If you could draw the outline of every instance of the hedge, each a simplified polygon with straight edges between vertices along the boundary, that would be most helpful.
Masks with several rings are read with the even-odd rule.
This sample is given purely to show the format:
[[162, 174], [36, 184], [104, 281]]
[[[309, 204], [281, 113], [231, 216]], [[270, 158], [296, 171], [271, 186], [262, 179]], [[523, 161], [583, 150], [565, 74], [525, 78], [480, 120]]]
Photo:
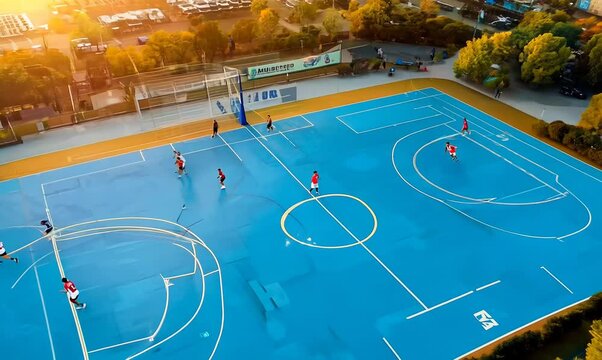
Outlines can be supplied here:
[[581, 155], [587, 158], [596, 164], [602, 166], [602, 141], [601, 134], [594, 130], [590, 130], [586, 129], [559, 121], [548, 123], [542, 120], [540, 120], [532, 126], [537, 136], [545, 137], [560, 143], [569, 148], [576, 151]]

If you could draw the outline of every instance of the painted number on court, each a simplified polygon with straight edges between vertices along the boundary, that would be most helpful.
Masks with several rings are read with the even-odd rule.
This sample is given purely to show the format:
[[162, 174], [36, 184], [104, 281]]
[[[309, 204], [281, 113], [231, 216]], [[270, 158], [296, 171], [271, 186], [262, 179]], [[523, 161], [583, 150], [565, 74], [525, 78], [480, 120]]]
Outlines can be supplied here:
[[484, 310], [479, 311], [473, 314], [475, 318], [479, 321], [484, 329], [484, 330], [488, 330], [494, 327], [499, 325], [495, 319]]

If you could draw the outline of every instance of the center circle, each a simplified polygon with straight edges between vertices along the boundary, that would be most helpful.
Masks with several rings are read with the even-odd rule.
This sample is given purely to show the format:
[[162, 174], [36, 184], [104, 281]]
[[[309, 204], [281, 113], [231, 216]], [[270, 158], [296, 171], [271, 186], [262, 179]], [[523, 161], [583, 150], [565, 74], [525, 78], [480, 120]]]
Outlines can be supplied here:
[[[288, 238], [302, 245], [310, 247], [326, 249], [339, 249], [353, 247], [362, 244], [372, 238], [376, 231], [378, 226], [378, 221], [375, 213], [364, 201], [354, 196], [345, 194], [326, 194], [317, 196], [298, 202], [287, 209], [283, 214], [280, 222], [282, 230]], [[289, 233], [285, 225], [286, 220], [292, 211], [302, 205], [314, 201], [315, 201], [325, 208], [326, 212], [330, 214], [334, 219], [343, 229], [345, 231], [349, 233], [349, 237], [353, 239], [352, 243], [341, 245], [321, 245], [310, 242], [312, 238], [309, 238], [305, 241], [299, 239]], [[352, 199], [364, 206], [370, 213], [373, 219], [373, 227], [370, 233], [365, 238], [360, 240], [355, 238], [355, 235], [351, 235], [351, 231], [346, 228], [345, 225], [340, 222], [319, 200], [323, 198], [328, 198], [330, 197], [339, 197]]]

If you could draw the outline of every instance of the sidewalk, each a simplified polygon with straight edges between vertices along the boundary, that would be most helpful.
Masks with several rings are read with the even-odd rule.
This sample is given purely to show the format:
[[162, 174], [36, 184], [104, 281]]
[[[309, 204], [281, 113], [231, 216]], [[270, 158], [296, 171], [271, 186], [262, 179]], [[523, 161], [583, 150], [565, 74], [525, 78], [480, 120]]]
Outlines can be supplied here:
[[[141, 119], [134, 113], [53, 130], [23, 138], [24, 144], [0, 148], [0, 164], [73, 147], [145, 132], [153, 129], [167, 127], [202, 119], [208, 119], [210, 116], [206, 102], [199, 102], [143, 111]], [[330, 76], [297, 82], [297, 100], [309, 99], [372, 86], [416, 78], [435, 78], [450, 79], [489, 96], [493, 95], [491, 91], [479, 86], [455, 78], [452, 71], [454, 57], [442, 63], [430, 66], [428, 72], [421, 72], [401, 70], [397, 71], [392, 79], [384, 71], [349, 77]], [[549, 122], [560, 119], [568, 123], [576, 124], [589, 102], [562, 96], [555, 89], [543, 90], [530, 89], [517, 81], [513, 81], [510, 88], [502, 94], [500, 101], [518, 109], [534, 117], [543, 119]], [[432, 47], [409, 46], [400, 44], [375, 44], [367, 44], [367, 48], [373, 52], [374, 46], [382, 46], [388, 58], [394, 60], [399, 53], [428, 54]]]

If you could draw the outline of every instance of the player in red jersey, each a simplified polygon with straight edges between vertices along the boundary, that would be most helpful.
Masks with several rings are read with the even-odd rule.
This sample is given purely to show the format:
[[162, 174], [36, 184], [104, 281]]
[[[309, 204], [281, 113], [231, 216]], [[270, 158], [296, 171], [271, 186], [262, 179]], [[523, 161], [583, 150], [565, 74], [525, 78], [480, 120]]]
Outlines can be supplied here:
[[465, 117], [463, 120], [463, 126], [461, 132], [463, 135], [466, 131], [470, 136], [470, 131], [468, 125], [467, 119]]
[[[18, 264], [19, 261], [18, 258], [10, 257], [7, 252], [5, 248], [4, 249], [3, 244], [0, 240], [0, 257], [13, 261]], [[0, 262], [1, 264], [1, 260]]]
[[86, 308], [86, 304], [78, 302], [79, 292], [76, 287], [74, 283], [66, 278], [62, 278], [62, 282], [64, 283], [64, 289], [67, 293], [69, 297], [71, 303], [75, 305], [77, 310]]
[[445, 152], [449, 152], [452, 159], [456, 161], [457, 159], [456, 153], [456, 149], [457, 147], [453, 145], [446, 141]]
[[310, 192], [311, 194], [314, 189], [316, 190], [316, 194], [319, 195], [319, 185], [318, 183], [319, 179], [319, 175], [317, 171], [314, 171], [311, 179]]
[[178, 152], [176, 152], [176, 159], [175, 163], [177, 168], [178, 178], [181, 178], [182, 174], [187, 174], [185, 169], [186, 161], [184, 157]]
[[222, 191], [223, 190], [226, 188], [224, 182], [226, 178], [225, 174], [222, 171], [220, 167], [218, 170], [218, 177], [217, 177], [220, 183]]

